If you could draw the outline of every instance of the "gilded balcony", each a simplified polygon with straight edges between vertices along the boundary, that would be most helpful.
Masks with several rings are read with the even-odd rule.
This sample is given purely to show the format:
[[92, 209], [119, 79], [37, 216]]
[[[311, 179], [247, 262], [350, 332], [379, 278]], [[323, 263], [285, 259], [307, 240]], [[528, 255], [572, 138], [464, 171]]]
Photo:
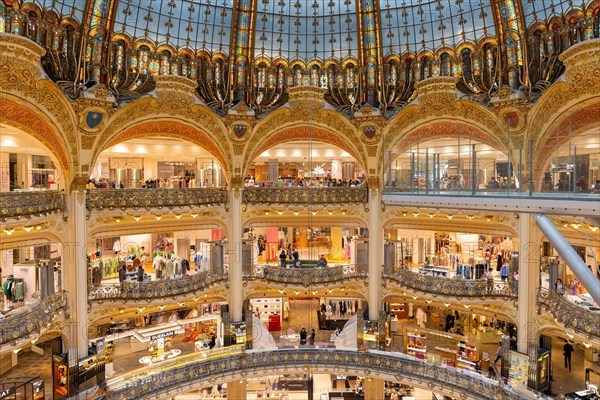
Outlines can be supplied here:
[[34, 334], [38, 334], [46, 328], [60, 312], [67, 310], [67, 297], [65, 292], [62, 292], [53, 294], [36, 305], [31, 307], [29, 311], [23, 312], [0, 320], [0, 345], [25, 338], [29, 335]]
[[186, 295], [196, 292], [206, 290], [215, 284], [228, 282], [228, 273], [215, 273], [203, 272], [176, 279], [172, 279], [143, 282], [130, 282], [126, 281], [121, 284], [111, 284], [91, 288], [87, 300], [96, 302], [111, 301], [127, 301], [163, 299], [170, 297]]
[[367, 279], [368, 266], [364, 265], [343, 265], [320, 268], [283, 268], [279, 266], [261, 265], [256, 265], [244, 270], [244, 280], [248, 281], [255, 280], [261, 280], [279, 284], [294, 286], [295, 285], [306, 287], [310, 285], [324, 285], [336, 283], [354, 279]]
[[2, 220], [5, 221], [10, 218], [19, 219], [23, 217], [28, 218], [44, 215], [50, 213], [65, 211], [65, 197], [64, 193], [56, 191], [20, 191], [18, 192], [4, 192], [0, 193], [0, 211]]
[[436, 391], [464, 399], [490, 400], [501, 398], [505, 400], [521, 400], [533, 398], [533, 393], [519, 394], [501, 382], [478, 374], [466, 373], [462, 370], [434, 365], [403, 354], [379, 351], [359, 351], [344, 349], [306, 347], [302, 348], [270, 350], [266, 351], [243, 351], [238, 345], [230, 348], [212, 350], [209, 354], [194, 353], [130, 372], [108, 381], [107, 399], [142, 398], [170, 398], [177, 389], [191, 390], [213, 385], [216, 370], [221, 382], [268, 374], [282, 374], [302, 368], [307, 368], [315, 373], [336, 373], [343, 370], [363, 374], [367, 376], [375, 375], [389, 379], [407, 379]]
[[206, 206], [222, 204], [226, 204], [228, 199], [226, 189], [217, 188], [217, 189], [196, 188], [188, 189], [155, 189], [93, 189], [87, 192], [86, 205], [88, 212], [117, 209], [125, 210], [128, 209], [160, 209], [165, 208], [172, 209], [176, 207], [185, 207]]
[[584, 336], [598, 340], [600, 339], [600, 311], [591, 311], [588, 309], [569, 302], [560, 295], [552, 291], [545, 289], [539, 289], [537, 298], [538, 306], [546, 310], [555, 318], [558, 323], [562, 325], [567, 329], [571, 329]]
[[242, 203], [249, 204], [268, 205], [273, 204], [296, 205], [322, 205], [361, 204], [368, 204], [368, 187], [304, 187], [282, 188], [252, 187], [243, 189], [243, 196]]
[[407, 269], [384, 266], [383, 271], [383, 277], [384, 279], [410, 289], [415, 290], [434, 295], [450, 297], [487, 298], [514, 298], [518, 297], [517, 286], [514, 282], [500, 282], [494, 281], [490, 286], [486, 280], [452, 279], [430, 276], [417, 273]]

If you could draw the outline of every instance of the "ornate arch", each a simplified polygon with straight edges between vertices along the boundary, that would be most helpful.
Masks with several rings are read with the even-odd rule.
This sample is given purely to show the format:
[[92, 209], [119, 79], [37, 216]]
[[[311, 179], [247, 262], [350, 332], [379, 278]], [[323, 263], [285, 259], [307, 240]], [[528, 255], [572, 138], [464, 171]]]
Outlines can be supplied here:
[[396, 144], [389, 147], [389, 150], [397, 149], [403, 151], [409, 148], [412, 141], [417, 138], [420, 142], [426, 142], [438, 139], [445, 139], [461, 137], [469, 140], [473, 140], [490, 145], [496, 149], [502, 151], [506, 150], [505, 145], [492, 135], [479, 127], [466, 122], [455, 122], [457, 121], [444, 118], [440, 118], [425, 123], [416, 127], [397, 139]]
[[305, 88], [299, 87], [297, 93], [292, 92], [289, 107], [277, 110], [255, 126], [252, 133], [247, 140], [242, 171], [246, 171], [251, 161], [263, 151], [280, 142], [311, 139], [332, 144], [346, 151], [356, 159], [363, 167], [367, 169], [367, 159], [363, 145], [355, 127], [346, 119], [338, 113], [333, 111], [324, 109], [324, 102], [322, 98], [321, 89], [309, 88], [307, 93], [302, 92]]
[[365, 161], [357, 151], [340, 135], [328, 128], [311, 124], [298, 124], [293, 126], [284, 127], [271, 133], [254, 147], [250, 149], [246, 157], [243, 170], [246, 172], [250, 164], [255, 158], [263, 152], [276, 145], [295, 141], [308, 140], [330, 144], [335, 146], [345, 151], [357, 160], [364, 169], [367, 166]]
[[71, 170], [71, 160], [68, 153], [67, 146], [55, 125], [44, 116], [41, 111], [23, 104], [19, 101], [13, 101], [10, 96], [5, 96], [0, 99], [0, 109], [2, 109], [2, 113], [0, 113], [0, 123], [4, 123], [24, 131], [42, 143], [51, 153], [60, 166], [62, 171], [65, 176], [65, 183], [69, 185]]

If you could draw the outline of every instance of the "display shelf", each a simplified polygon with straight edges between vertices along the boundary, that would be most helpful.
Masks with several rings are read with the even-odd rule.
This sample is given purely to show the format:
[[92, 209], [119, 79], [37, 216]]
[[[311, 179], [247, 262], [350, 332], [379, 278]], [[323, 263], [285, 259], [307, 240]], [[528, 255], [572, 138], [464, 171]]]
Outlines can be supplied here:
[[417, 352], [421, 352], [426, 353], [426, 350], [424, 345], [422, 348], [420, 348], [410, 346], [407, 346], [408, 350]]

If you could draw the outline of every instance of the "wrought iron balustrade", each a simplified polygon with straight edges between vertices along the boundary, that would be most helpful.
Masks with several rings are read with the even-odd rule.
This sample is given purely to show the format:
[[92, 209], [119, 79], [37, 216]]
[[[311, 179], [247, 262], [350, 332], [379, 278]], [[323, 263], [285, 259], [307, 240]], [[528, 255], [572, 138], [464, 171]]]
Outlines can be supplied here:
[[333, 283], [351, 279], [366, 279], [368, 270], [367, 265], [343, 265], [320, 268], [283, 268], [279, 266], [261, 265], [256, 265], [244, 270], [244, 279], [249, 280], [264, 280], [277, 283], [289, 285], [301, 285], [306, 286]]
[[[204, 357], [198, 354], [194, 354], [133, 371], [108, 382], [107, 399], [151, 398], [172, 397], [174, 390], [212, 385], [217, 370], [221, 381], [244, 379], [254, 373], [259, 374], [267, 370], [271, 373], [282, 373], [300, 368], [309, 368], [313, 371], [332, 373], [339, 371], [355, 371], [365, 375], [376, 374], [383, 379], [411, 379], [442, 391], [463, 394], [465, 398], [483, 400], [501, 398], [505, 400], [521, 400], [533, 398], [533, 394], [526, 395], [517, 393], [500, 382], [469, 371], [433, 365], [399, 353], [389, 353], [378, 351], [367, 352], [326, 348], [300, 348], [250, 352], [232, 351], [232, 354], [227, 354]], [[171, 391], [168, 397], [166, 391]]]
[[284, 188], [261, 188], [251, 187], [249, 188], [244, 188], [242, 202], [246, 204], [257, 204], [314, 205], [319, 204], [324, 205], [331, 204], [335, 205], [352, 204], [368, 204], [368, 187], [306, 187]]
[[518, 295], [517, 290], [517, 286], [515, 282], [502, 282], [494, 281], [491, 286], [484, 280], [457, 279], [437, 277], [420, 274], [404, 268], [384, 266], [383, 273], [384, 279], [397, 283], [405, 287], [431, 294], [452, 297], [507, 297], [516, 298]]
[[600, 312], [594, 312], [588, 309], [569, 302], [560, 295], [553, 291], [543, 288], [539, 288], [537, 298], [538, 306], [547, 310], [556, 320], [559, 323], [568, 329], [572, 329], [577, 332], [597, 340], [600, 339]]
[[219, 274], [215, 274], [207, 272], [202, 272], [175, 279], [171, 279], [143, 282], [132, 282], [126, 281], [120, 284], [111, 284], [92, 288], [87, 298], [91, 301], [118, 300], [149, 300], [189, 294], [194, 292], [208, 289], [211, 285], [228, 281], [228, 273]]
[[51, 295], [36, 305], [32, 307], [30, 311], [20, 313], [0, 320], [0, 344], [5, 344], [25, 337], [33, 333], [40, 333], [45, 327], [51, 323], [53, 319], [58, 313], [67, 309], [67, 297], [65, 292], [59, 292]]
[[4, 192], [0, 193], [0, 217], [4, 220], [11, 218], [17, 218], [25, 217], [29, 218], [44, 214], [63, 211], [65, 210], [65, 197], [64, 193], [55, 191], [20, 191], [18, 192]]
[[147, 209], [168, 207], [166, 208], [182, 207], [205, 206], [219, 204], [226, 204], [228, 199], [226, 189], [215, 189], [193, 188], [191, 189], [93, 189], [88, 192], [86, 198], [86, 204], [88, 211], [108, 209]]

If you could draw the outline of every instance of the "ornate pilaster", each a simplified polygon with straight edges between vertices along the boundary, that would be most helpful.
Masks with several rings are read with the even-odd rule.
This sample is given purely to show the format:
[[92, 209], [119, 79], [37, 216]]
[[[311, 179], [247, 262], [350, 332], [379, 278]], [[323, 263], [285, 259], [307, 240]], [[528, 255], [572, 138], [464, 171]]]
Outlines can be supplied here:
[[94, 0], [88, 3], [89, 8], [85, 20], [88, 40], [86, 56], [91, 65], [90, 81], [95, 82], [100, 82], [102, 66], [108, 62], [108, 44], [110, 40], [109, 36], [114, 22], [114, 16], [116, 9], [117, 1], [113, 0]]
[[256, 12], [255, 13], [257, 0], [236, 0], [233, 17], [234, 25], [232, 29], [233, 35], [232, 34], [231, 53], [230, 58], [233, 64], [233, 69], [231, 67], [232, 81], [236, 83], [233, 89], [238, 91], [233, 97], [237, 96], [239, 100], [244, 100], [245, 91], [249, 84], [247, 74], [247, 72], [253, 61], [254, 43]]
[[521, 85], [526, 84], [526, 74], [523, 74], [527, 64], [525, 30], [522, 17], [522, 10], [517, 0], [494, 0], [493, 4], [498, 34], [503, 50], [501, 53], [503, 57], [503, 69], [507, 70], [504, 83], [514, 90], [520, 89]]
[[382, 64], [382, 58], [380, 17], [379, 0], [358, 0], [356, 4], [358, 16], [357, 20], [360, 38], [359, 43], [360, 62], [364, 68], [364, 75], [367, 100], [372, 106], [378, 106], [381, 101], [379, 87], [379, 71]]

